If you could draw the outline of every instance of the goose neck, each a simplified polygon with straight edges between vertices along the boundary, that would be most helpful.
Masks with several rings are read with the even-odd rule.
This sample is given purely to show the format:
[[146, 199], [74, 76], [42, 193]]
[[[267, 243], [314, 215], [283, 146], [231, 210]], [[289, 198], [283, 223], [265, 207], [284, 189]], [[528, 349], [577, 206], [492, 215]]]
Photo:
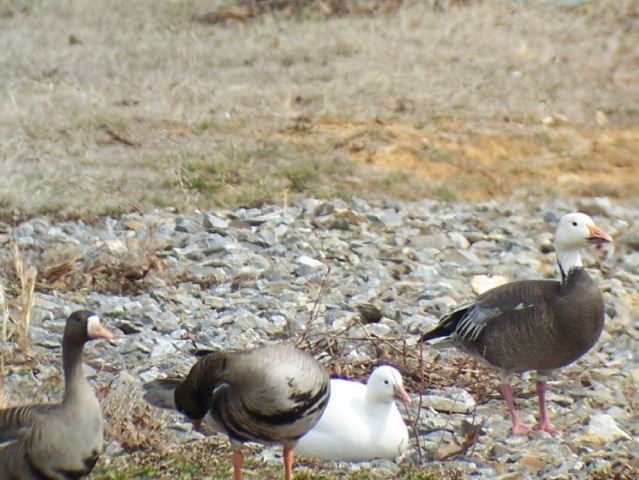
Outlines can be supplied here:
[[84, 375], [82, 361], [82, 345], [63, 345], [63, 366], [65, 381], [65, 390], [63, 403], [66, 403], [74, 399], [83, 390], [90, 387]]
[[580, 268], [583, 266], [579, 249], [557, 249], [557, 259], [561, 274], [564, 281], [566, 280], [570, 271], [576, 268]]

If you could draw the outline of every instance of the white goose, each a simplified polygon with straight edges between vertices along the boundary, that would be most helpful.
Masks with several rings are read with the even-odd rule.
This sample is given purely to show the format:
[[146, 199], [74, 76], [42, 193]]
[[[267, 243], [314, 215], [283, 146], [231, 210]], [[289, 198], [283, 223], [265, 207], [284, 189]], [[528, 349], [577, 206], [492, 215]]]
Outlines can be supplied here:
[[401, 375], [395, 368], [388, 366], [380, 366], [372, 372], [366, 385], [358, 382], [339, 379], [331, 379], [331, 395], [326, 409], [316, 426], [299, 440], [296, 450], [299, 454], [327, 460], [354, 461], [363, 461], [379, 458], [394, 460], [404, 452], [408, 445], [408, 430], [394, 401], [395, 397], [406, 403], [410, 403], [410, 398], [404, 389]]

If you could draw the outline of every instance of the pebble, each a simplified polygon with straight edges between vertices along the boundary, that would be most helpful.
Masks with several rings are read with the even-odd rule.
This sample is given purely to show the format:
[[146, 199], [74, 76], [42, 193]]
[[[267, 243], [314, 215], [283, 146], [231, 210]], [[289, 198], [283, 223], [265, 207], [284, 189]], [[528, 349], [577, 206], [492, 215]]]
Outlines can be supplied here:
[[588, 429], [588, 433], [598, 440], [604, 442], [622, 439], [630, 440], [632, 438], [628, 434], [619, 427], [612, 416], [607, 414], [596, 414], [591, 417]]
[[474, 293], [480, 295], [487, 291], [497, 287], [504, 284], [508, 282], [508, 280], [506, 277], [499, 275], [491, 277], [484, 275], [474, 275], [471, 280], [471, 287]]
[[428, 391], [423, 395], [422, 400], [424, 405], [432, 408], [437, 411], [451, 413], [469, 413], [473, 411], [476, 405], [475, 401], [471, 395], [465, 390], [458, 388], [447, 388], [443, 389], [433, 390]]
[[[604, 258], [585, 256], [587, 267], [603, 264], [603, 271], [591, 270], [605, 290], [607, 322], [601, 341], [578, 362], [554, 373], [548, 395], [551, 419], [565, 433], [556, 437], [537, 432], [519, 438], [511, 435], [508, 414], [497, 389], [499, 380], [491, 380], [485, 398], [477, 399], [460, 387], [424, 388], [418, 426], [424, 454], [423, 463], [458, 469], [462, 478], [587, 478], [593, 468], [605, 468], [617, 460], [636, 463], [639, 452], [639, 430], [634, 393], [639, 383], [639, 312], [638, 208], [607, 199], [524, 201], [473, 203], [426, 201], [421, 202], [305, 199], [295, 205], [179, 213], [169, 208], [105, 218], [90, 225], [80, 221], [52, 222], [44, 218], [31, 219], [5, 231], [20, 247], [26, 263], [45, 272], [48, 259], [78, 257], [69, 284], [81, 287], [35, 295], [31, 328], [31, 353], [40, 373], [26, 374], [22, 369], [10, 369], [2, 384], [12, 403], [28, 402], [38, 388], [60, 375], [60, 336], [66, 315], [80, 307], [95, 309], [117, 336], [111, 341], [92, 344], [84, 354], [95, 385], [106, 385], [119, 378], [133, 378], [129, 388], [162, 375], [186, 371], [193, 362], [193, 348], [248, 348], [274, 341], [296, 341], [310, 323], [313, 336], [342, 345], [345, 364], [375, 361], [379, 352], [370, 344], [353, 338], [404, 338], [409, 352], [418, 349], [418, 338], [452, 308], [512, 278], [558, 278], [551, 238], [559, 216], [581, 206], [594, 212], [596, 222], [614, 234], [617, 248]], [[91, 265], [104, 264], [103, 274], [117, 275], [119, 266], [143, 259], [153, 254], [155, 264], [123, 294], [95, 288]], [[454, 461], [434, 461], [436, 451], [456, 451], [472, 423], [483, 425], [476, 445]], [[424, 361], [445, 364], [465, 358], [458, 351], [423, 348]], [[524, 422], [536, 423], [537, 399], [533, 396], [517, 396], [517, 406]], [[392, 462], [368, 462], [361, 467], [394, 477], [398, 469]], [[176, 430], [188, 425], [177, 421], [172, 442], [180, 446], [196, 438]], [[529, 392], [534, 386], [534, 377], [526, 375], [517, 386]], [[108, 442], [107, 457], [123, 454], [117, 443]], [[419, 461], [413, 435], [407, 457]], [[411, 423], [417, 413], [415, 401], [410, 406]], [[0, 252], [6, 262], [11, 261], [9, 248]], [[362, 316], [361, 305], [374, 305]]]

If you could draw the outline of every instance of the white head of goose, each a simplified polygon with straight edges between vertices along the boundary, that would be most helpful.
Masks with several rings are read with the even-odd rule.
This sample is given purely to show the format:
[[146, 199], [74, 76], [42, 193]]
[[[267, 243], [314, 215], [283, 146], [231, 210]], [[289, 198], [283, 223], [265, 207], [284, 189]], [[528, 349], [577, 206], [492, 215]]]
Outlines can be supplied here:
[[99, 338], [111, 339], [113, 335], [101, 325], [97, 314], [85, 310], [73, 312], [67, 319], [62, 342], [65, 389], [62, 404], [41, 404], [6, 408], [0, 410], [0, 479], [40, 479], [55, 480], [80, 479], [91, 472], [103, 449], [103, 421], [99, 403], [83, 373], [82, 362], [82, 351], [86, 342]]
[[590, 350], [599, 338], [604, 325], [604, 307], [602, 295], [597, 285], [582, 266], [580, 249], [589, 244], [600, 244], [612, 241], [611, 237], [598, 228], [590, 217], [582, 213], [571, 213], [561, 218], [555, 234], [555, 248], [562, 281], [532, 280], [511, 282], [487, 291], [471, 302], [444, 316], [436, 327], [422, 336], [422, 341], [449, 336], [457, 347], [483, 360], [503, 373], [501, 389], [509, 410], [515, 434], [526, 434], [529, 430], [519, 418], [515, 410], [510, 379], [511, 374], [534, 370], [538, 372], [537, 389], [540, 407], [540, 417], [537, 428], [554, 435], [559, 431], [550, 424], [545, 403], [546, 382], [544, 378], [550, 371], [570, 364]]
[[195, 429], [200, 429], [202, 421], [214, 429], [229, 436], [233, 452], [234, 480], [240, 480], [243, 458], [241, 450], [243, 442], [280, 443], [284, 446], [285, 479], [292, 480], [293, 449], [299, 439], [318, 422], [328, 402], [330, 388], [328, 373], [311, 355], [292, 346], [279, 344], [242, 352], [214, 352], [203, 357], [192, 367], [185, 380], [169, 379], [159, 379], [145, 384], [145, 399], [153, 405], [165, 408], [176, 408], [191, 420]]

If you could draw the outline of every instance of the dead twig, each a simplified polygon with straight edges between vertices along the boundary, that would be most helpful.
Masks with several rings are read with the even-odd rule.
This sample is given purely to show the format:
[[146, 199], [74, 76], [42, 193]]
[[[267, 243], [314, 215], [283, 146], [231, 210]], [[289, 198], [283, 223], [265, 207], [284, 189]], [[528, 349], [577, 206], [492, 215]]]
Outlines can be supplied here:
[[126, 136], [118, 132], [107, 126], [104, 126], [103, 129], [110, 137], [114, 141], [120, 143], [124, 145], [137, 148], [141, 147], [141, 143]]
[[296, 344], [299, 347], [308, 344], [308, 338], [311, 332], [314, 323], [319, 313], [319, 308], [320, 302], [324, 295], [328, 286], [328, 281], [331, 271], [331, 266], [329, 265], [320, 285], [320, 288], [310, 313], [302, 334]]

